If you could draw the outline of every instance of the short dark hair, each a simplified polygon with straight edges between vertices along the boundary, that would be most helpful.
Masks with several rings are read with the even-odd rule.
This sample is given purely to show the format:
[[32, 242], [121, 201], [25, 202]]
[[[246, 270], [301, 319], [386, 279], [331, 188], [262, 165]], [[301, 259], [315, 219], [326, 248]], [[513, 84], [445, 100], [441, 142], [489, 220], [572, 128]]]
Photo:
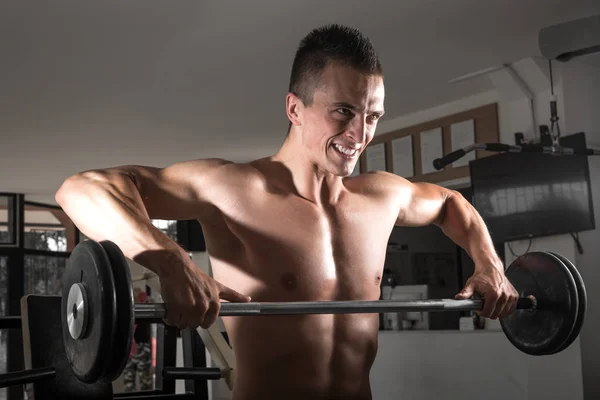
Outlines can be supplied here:
[[335, 61], [369, 75], [383, 75], [383, 71], [378, 57], [370, 40], [357, 29], [335, 24], [317, 27], [302, 39], [298, 48], [293, 62], [289, 86], [289, 91], [297, 96], [307, 105], [312, 104], [314, 91], [318, 84], [321, 74], [329, 62]]

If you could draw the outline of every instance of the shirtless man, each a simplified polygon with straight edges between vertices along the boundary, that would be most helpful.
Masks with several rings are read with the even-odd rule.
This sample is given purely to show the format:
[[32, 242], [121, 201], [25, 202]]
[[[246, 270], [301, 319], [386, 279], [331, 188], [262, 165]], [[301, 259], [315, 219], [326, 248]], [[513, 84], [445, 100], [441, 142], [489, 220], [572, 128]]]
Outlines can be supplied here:
[[[485, 296], [482, 317], [498, 318], [514, 311], [518, 294], [505, 277], [504, 270], [481, 217], [459, 193], [432, 184], [414, 183], [389, 173], [377, 172], [349, 178], [359, 157], [373, 137], [378, 120], [384, 114], [384, 88], [381, 64], [368, 39], [352, 28], [329, 26], [314, 30], [301, 42], [294, 61], [286, 108], [290, 124], [287, 138], [276, 155], [242, 165], [218, 159], [206, 159], [184, 162], [163, 168], [132, 166], [82, 172], [66, 179], [55, 198], [84, 234], [95, 240], [111, 240], [118, 244], [126, 256], [158, 274], [167, 311], [166, 322], [181, 328], [209, 327], [217, 319], [220, 300], [269, 302], [335, 300], [378, 300], [387, 242], [394, 225], [415, 226], [437, 224], [449, 238], [465, 249], [475, 262], [475, 271], [457, 298], [467, 299], [475, 293]], [[236, 358], [235, 400], [256, 399], [371, 399], [369, 372], [377, 352], [378, 314], [337, 314], [223, 318]], [[192, 263], [184, 250], [153, 226], [150, 219], [186, 220], [197, 219], [202, 225], [214, 273], [212, 279]]]

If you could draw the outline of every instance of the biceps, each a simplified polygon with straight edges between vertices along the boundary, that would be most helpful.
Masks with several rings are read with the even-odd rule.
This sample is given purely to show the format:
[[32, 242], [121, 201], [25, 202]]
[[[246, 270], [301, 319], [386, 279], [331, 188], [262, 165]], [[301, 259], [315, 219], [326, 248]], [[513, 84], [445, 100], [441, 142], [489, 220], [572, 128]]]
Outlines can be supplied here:
[[447, 199], [451, 195], [452, 191], [433, 184], [425, 183], [414, 183], [409, 188], [405, 196], [406, 200], [402, 202], [396, 225], [409, 226], [422, 226], [439, 223], [443, 220], [444, 214], [444, 206]]

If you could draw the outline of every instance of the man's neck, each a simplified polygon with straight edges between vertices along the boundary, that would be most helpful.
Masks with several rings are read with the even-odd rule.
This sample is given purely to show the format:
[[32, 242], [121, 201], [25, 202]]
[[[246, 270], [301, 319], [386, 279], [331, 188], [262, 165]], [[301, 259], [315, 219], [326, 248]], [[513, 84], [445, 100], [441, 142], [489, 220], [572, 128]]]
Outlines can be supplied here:
[[298, 194], [300, 196], [319, 205], [330, 205], [336, 203], [344, 187], [343, 185], [342, 178], [324, 170], [319, 168], [314, 162], [309, 159], [301, 143], [294, 143], [299, 139], [294, 135], [289, 135], [280, 149], [275, 155], [271, 157], [272, 161], [282, 164], [288, 172], [294, 187]]

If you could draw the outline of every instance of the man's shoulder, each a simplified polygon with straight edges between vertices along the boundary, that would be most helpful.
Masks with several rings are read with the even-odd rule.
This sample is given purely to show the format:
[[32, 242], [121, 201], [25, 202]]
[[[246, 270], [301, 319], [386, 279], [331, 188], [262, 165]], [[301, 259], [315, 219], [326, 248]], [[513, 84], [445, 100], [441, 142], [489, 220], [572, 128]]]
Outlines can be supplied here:
[[204, 159], [191, 162], [193, 166], [189, 172], [192, 177], [198, 177], [194, 181], [199, 184], [209, 184], [214, 187], [219, 186], [219, 187], [246, 188], [250, 185], [260, 184], [264, 179], [264, 175], [254, 164], [254, 162], [241, 163], [219, 158]]
[[179, 163], [179, 172], [185, 172], [189, 173], [191, 177], [198, 176], [207, 176], [216, 177], [219, 179], [226, 177], [235, 178], [240, 176], [246, 178], [257, 174], [257, 170], [252, 165], [252, 163], [238, 163], [233, 161], [220, 158], [205, 158], [192, 160]]
[[[179, 171], [186, 175], [191, 189], [197, 193], [197, 197], [204, 203], [214, 206], [218, 209], [232, 207], [249, 202], [256, 194], [261, 192], [262, 185], [260, 175], [250, 163], [238, 163], [228, 160], [216, 159], [205, 159], [189, 162], [190, 169]], [[212, 208], [199, 218], [205, 221], [216, 214], [211, 211], [216, 209]]]
[[411, 182], [400, 176], [384, 171], [370, 171], [357, 176], [349, 177], [344, 179], [345, 186], [350, 190], [359, 192], [363, 194], [380, 195], [390, 194], [399, 190], [405, 190], [410, 187]]
[[364, 197], [370, 201], [373, 201], [380, 205], [387, 205], [391, 206], [395, 209], [404, 209], [416, 196], [421, 196], [422, 190], [422, 182], [414, 182], [408, 179], [392, 173], [381, 171], [365, 173], [353, 178], [353, 182], [345, 185], [351, 192], [356, 193]]

